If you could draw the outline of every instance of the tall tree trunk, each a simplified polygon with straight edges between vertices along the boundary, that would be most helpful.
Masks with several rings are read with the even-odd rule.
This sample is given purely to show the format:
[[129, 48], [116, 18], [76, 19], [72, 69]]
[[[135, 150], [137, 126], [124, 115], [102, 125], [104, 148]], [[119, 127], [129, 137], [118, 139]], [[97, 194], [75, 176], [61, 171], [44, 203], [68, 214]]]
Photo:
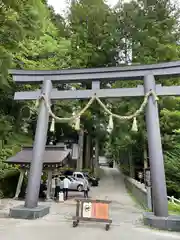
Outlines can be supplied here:
[[91, 142], [91, 138], [89, 134], [87, 134], [86, 137], [86, 145], [85, 152], [86, 150], [85, 157], [85, 168], [89, 168], [90, 166], [90, 154]]
[[77, 167], [77, 171], [81, 171], [83, 167], [83, 153], [84, 139], [84, 130], [82, 129], [80, 129], [79, 134], [79, 141], [78, 143], [79, 151], [77, 163], [76, 169]]
[[97, 137], [95, 140], [95, 150], [94, 165], [94, 174], [97, 178], [98, 175], [99, 163], [99, 140]]

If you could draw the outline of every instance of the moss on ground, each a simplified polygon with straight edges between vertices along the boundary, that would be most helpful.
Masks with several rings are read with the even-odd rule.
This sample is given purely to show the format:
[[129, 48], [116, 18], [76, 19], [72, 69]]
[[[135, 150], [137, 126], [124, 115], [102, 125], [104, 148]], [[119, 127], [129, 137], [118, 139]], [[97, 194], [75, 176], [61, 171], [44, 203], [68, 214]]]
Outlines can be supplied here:
[[179, 215], [180, 215], [180, 204], [178, 204], [170, 203], [169, 201], [168, 206], [169, 214], [174, 215], [172, 214]]

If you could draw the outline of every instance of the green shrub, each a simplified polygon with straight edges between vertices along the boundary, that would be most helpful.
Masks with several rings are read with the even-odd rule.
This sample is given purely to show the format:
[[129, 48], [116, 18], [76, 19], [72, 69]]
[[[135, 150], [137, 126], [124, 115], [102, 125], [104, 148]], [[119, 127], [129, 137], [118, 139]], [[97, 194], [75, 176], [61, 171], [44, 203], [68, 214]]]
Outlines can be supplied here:
[[1, 149], [0, 154], [0, 198], [5, 197], [13, 197], [15, 193], [17, 184], [18, 182], [19, 175], [19, 171], [17, 167], [16, 166], [12, 166], [6, 163], [6, 160], [10, 157], [14, 155], [20, 150], [20, 146], [14, 145], [15, 146], [11, 146]]
[[4, 175], [4, 177], [0, 179], [0, 198], [4, 197], [8, 197], [10, 198], [14, 196], [15, 194], [16, 189], [18, 181], [19, 175], [20, 174], [19, 170], [15, 169], [13, 170], [11, 170], [7, 171], [6, 175]]
[[180, 153], [180, 147], [175, 146], [174, 150], [165, 152], [164, 157], [165, 161], [166, 179], [168, 195], [171, 196], [175, 196], [176, 198], [180, 198], [180, 170], [179, 172], [180, 167], [180, 163], [179, 159]]
[[169, 213], [174, 214], [180, 214], [180, 204], [176, 204], [169, 202], [168, 205]]

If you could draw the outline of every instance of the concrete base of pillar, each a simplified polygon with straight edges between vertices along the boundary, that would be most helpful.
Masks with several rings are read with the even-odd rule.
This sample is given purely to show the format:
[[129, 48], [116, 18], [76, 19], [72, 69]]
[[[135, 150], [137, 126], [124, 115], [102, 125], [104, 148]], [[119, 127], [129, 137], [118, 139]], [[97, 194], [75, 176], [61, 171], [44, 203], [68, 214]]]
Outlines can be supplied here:
[[172, 215], [171, 215], [167, 217], [159, 217], [154, 215], [154, 213], [150, 212], [146, 212], [142, 214], [144, 215], [143, 216], [144, 224], [156, 229], [163, 230], [173, 231], [180, 232], [180, 216]]
[[48, 214], [49, 214], [50, 206], [46, 206], [40, 205], [35, 208], [27, 208], [23, 206], [25, 205], [19, 205], [21, 206], [17, 206], [10, 209], [10, 213], [9, 214], [11, 218], [22, 219], [35, 219], [40, 218]]

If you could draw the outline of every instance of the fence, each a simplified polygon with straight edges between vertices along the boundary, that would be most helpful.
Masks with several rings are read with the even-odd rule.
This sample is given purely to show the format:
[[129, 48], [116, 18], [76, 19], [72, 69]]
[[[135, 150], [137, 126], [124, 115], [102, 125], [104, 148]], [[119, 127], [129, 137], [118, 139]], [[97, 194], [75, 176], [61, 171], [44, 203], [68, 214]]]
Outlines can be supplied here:
[[[124, 180], [126, 187], [136, 200], [139, 204], [145, 208], [148, 208], [148, 204], [147, 191], [145, 185], [146, 184], [141, 183], [136, 180], [126, 176], [124, 176]], [[180, 204], [180, 200], [175, 198], [174, 196], [167, 196], [169, 202], [173, 203], [174, 205], [178, 205]]]
[[167, 196], [169, 202], [174, 203], [172, 204], [179, 205], [180, 204], [180, 200], [178, 199], [177, 199], [173, 196], [169, 197], [171, 196]]

